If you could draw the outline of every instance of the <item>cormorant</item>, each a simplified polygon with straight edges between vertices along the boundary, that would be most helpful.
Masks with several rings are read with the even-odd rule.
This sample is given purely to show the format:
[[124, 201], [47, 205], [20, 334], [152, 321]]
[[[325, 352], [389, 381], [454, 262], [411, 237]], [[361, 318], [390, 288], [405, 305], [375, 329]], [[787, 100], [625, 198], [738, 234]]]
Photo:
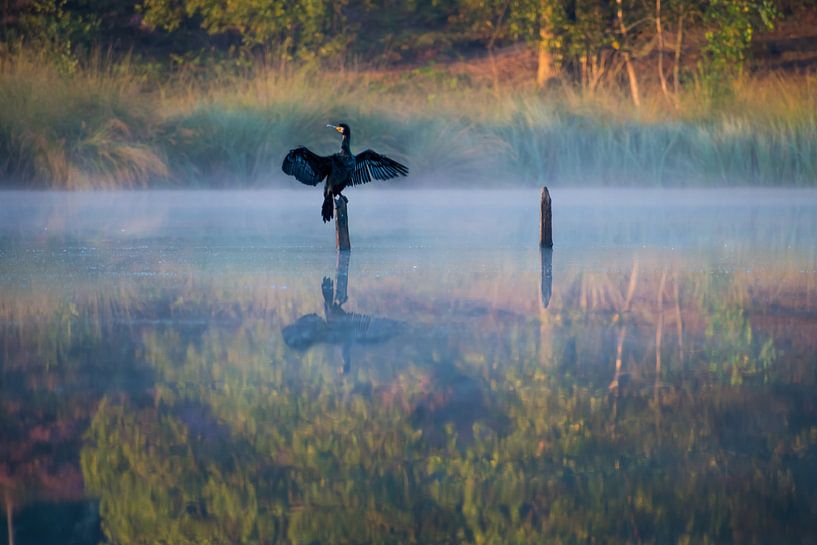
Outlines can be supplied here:
[[305, 185], [317, 186], [325, 178], [324, 197], [321, 214], [324, 222], [330, 221], [333, 216], [333, 197], [340, 197], [349, 202], [341, 193], [349, 185], [353, 186], [369, 182], [373, 179], [384, 180], [408, 174], [408, 168], [400, 163], [368, 149], [356, 155], [350, 152], [350, 140], [351, 134], [349, 126], [343, 122], [336, 125], [327, 124], [342, 135], [340, 152], [325, 157], [317, 155], [304, 146], [290, 150], [283, 162], [282, 168], [285, 173], [293, 176]]

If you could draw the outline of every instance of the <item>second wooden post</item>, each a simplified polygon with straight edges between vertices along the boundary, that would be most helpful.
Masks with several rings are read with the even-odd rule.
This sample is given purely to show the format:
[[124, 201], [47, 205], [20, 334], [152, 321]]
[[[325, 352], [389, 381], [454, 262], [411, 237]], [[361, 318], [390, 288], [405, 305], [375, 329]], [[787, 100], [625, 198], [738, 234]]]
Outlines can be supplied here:
[[552, 206], [551, 199], [548, 188], [546, 186], [541, 189], [541, 204], [540, 231], [540, 247], [547, 248], [553, 248], [552, 227]]

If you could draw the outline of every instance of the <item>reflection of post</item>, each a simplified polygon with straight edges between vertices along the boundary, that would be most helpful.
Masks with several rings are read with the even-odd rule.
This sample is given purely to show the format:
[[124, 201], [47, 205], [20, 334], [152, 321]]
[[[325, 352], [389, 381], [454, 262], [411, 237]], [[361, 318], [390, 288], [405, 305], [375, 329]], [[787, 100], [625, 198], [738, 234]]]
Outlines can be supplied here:
[[346, 302], [348, 298], [347, 291], [350, 256], [350, 251], [342, 250], [337, 253], [336, 277], [335, 282], [336, 286], [335, 295], [335, 303], [342, 304]]
[[348, 226], [347, 206], [346, 199], [342, 196], [341, 196], [335, 200], [335, 209], [336, 241], [336, 246], [338, 250], [351, 250]]
[[548, 308], [552, 293], [552, 248], [542, 247], [540, 249], [541, 262], [540, 277], [540, 294], [542, 307], [546, 309]]
[[541, 189], [541, 198], [540, 237], [540, 247], [553, 248], [552, 229], [552, 214], [551, 199], [548, 188], [546, 186]]

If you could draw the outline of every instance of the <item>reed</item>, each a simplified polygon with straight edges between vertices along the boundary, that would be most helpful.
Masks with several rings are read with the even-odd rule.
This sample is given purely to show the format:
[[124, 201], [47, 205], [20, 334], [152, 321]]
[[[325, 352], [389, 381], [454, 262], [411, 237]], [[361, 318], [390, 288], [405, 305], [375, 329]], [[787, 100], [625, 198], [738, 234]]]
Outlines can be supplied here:
[[355, 128], [355, 146], [376, 148], [407, 161], [419, 185], [552, 185], [814, 185], [817, 180], [817, 75], [748, 77], [736, 83], [732, 97], [713, 106], [702, 90], [692, 86], [674, 101], [647, 89], [642, 108], [635, 110], [621, 91], [612, 87], [585, 94], [567, 86], [544, 93], [522, 87], [503, 89], [501, 95], [489, 86], [447, 76], [442, 72], [416, 71], [397, 74], [358, 71], [316, 72], [257, 67], [248, 75], [202, 77], [178, 72], [162, 80], [145, 76], [141, 67], [94, 55], [68, 76], [47, 59], [24, 51], [3, 63], [0, 88], [0, 185], [36, 188], [124, 188], [171, 185], [177, 187], [247, 187], [286, 184], [277, 166], [288, 149], [300, 143], [328, 153], [336, 144], [332, 133], [320, 130], [327, 121], [343, 119]]

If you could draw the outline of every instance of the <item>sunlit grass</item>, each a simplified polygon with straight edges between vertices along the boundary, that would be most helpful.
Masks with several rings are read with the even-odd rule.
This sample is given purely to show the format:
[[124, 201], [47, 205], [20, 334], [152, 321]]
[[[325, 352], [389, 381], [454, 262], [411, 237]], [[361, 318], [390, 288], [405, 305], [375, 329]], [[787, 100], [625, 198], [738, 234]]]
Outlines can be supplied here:
[[149, 185], [245, 187], [283, 183], [278, 164], [288, 149], [303, 143], [324, 154], [337, 146], [335, 135], [322, 129], [327, 121], [344, 120], [353, 127], [355, 149], [370, 147], [408, 162], [418, 183], [509, 185], [728, 185], [814, 185], [817, 176], [817, 76], [765, 76], [738, 81], [732, 97], [714, 106], [694, 84], [675, 100], [648, 90], [641, 109], [635, 109], [620, 89], [603, 89], [588, 93], [564, 86], [542, 93], [529, 88], [504, 89], [501, 95], [489, 86], [449, 77], [442, 71], [384, 74], [358, 71], [314, 72], [257, 67], [249, 77], [217, 76], [207, 79], [179, 73], [162, 82], [142, 77], [138, 66], [110, 62], [98, 55], [68, 76], [37, 55], [21, 54], [4, 64], [0, 81], [0, 172], [4, 184], [28, 187], [92, 188], [137, 187]]
[[129, 76], [126, 65], [115, 65], [97, 60], [70, 77], [65, 76], [43, 58], [19, 55], [5, 64], [0, 82], [0, 152], [3, 158], [1, 166], [5, 181], [35, 187], [60, 187], [67, 188], [139, 186], [166, 177], [169, 171], [157, 148], [149, 142], [156, 128], [150, 97], [143, 95], [134, 79]]

